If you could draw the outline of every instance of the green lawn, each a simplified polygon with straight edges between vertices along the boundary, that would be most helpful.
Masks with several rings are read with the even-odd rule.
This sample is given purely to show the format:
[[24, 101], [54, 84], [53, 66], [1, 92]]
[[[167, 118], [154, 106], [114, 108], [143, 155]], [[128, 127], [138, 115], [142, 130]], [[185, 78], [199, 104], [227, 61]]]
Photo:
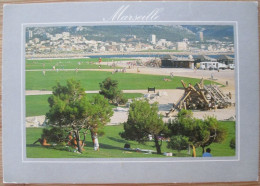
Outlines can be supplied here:
[[[26, 60], [26, 70], [39, 69], [52, 69], [54, 65], [56, 69], [77, 69], [75, 68], [82, 69], [98, 69], [99, 67], [98, 63], [97, 63], [99, 59], [97, 58], [84, 58], [80, 59], [53, 59], [33, 60]], [[136, 59], [118, 58], [113, 58], [115, 59], [109, 58], [102, 58], [102, 62], [110, 62], [115, 61], [113, 62], [120, 61], [127, 61], [134, 60]], [[101, 68], [103, 69], [105, 69], [112, 68], [106, 65], [102, 65]], [[80, 61], [80, 65], [79, 63]]]
[[[26, 96], [26, 117], [33, 116], [45, 115], [48, 111], [49, 109], [48, 98], [51, 96], [49, 95], [32, 95], [30, 96]], [[126, 93], [125, 92], [124, 97], [128, 99], [133, 99], [138, 97], [142, 97], [142, 94], [140, 93]], [[87, 95], [90, 99], [97, 94], [87, 94]]]
[[[87, 136], [86, 143], [86, 147], [84, 147], [84, 153], [80, 154], [67, 150], [70, 148], [62, 147], [42, 147], [39, 143], [34, 145], [33, 146], [33, 142], [37, 140], [41, 136], [42, 128], [26, 128], [26, 146], [27, 158], [124, 158], [143, 157], [147, 158], [162, 157], [166, 157], [162, 155], [152, 154], [145, 154], [140, 152], [130, 151], [125, 151], [123, 148], [125, 143], [129, 143], [132, 149], [138, 148], [155, 150], [154, 143], [152, 142], [148, 142], [144, 145], [139, 144], [134, 141], [128, 141], [123, 139], [119, 136], [119, 132], [123, 131], [123, 126], [122, 125], [118, 126], [105, 126], [105, 135], [99, 138], [100, 147], [100, 151], [94, 151], [92, 145], [91, 139], [89, 133]], [[209, 147], [212, 149], [212, 154], [214, 157], [219, 156], [235, 156], [235, 150], [231, 149], [229, 146], [230, 139], [235, 136], [235, 122], [227, 121], [221, 123], [228, 131], [228, 137], [224, 143], [220, 144], [213, 144]], [[174, 150], [166, 149], [166, 143], [164, 140], [162, 147], [162, 152], [173, 152], [174, 157], [191, 157], [187, 150], [178, 153]], [[197, 147], [197, 157], [202, 157], [202, 149]], [[74, 150], [71, 147], [70, 150]]]
[[[71, 71], [61, 71], [57, 72], [53, 71], [47, 71], [44, 77], [41, 71], [26, 71], [26, 90], [52, 90], [52, 87], [58, 82], [65, 84], [68, 79], [72, 79], [79, 80], [82, 86], [87, 90], [99, 90], [99, 83], [108, 77], [118, 81], [119, 85], [119, 89], [126, 90], [147, 89], [147, 87], [156, 87], [156, 89], [175, 89], [179, 87], [183, 87], [180, 80], [184, 80], [187, 84], [189, 83], [194, 84], [200, 81], [200, 79], [181, 77], [176, 76], [172, 79], [168, 76], [156, 75], [134, 74], [128, 73], [118, 73], [112, 74], [111, 72], [91, 71], [81, 71], [77, 72]], [[205, 79], [204, 83], [208, 85], [211, 81]], [[164, 77], [172, 80], [171, 81], [164, 81]]]

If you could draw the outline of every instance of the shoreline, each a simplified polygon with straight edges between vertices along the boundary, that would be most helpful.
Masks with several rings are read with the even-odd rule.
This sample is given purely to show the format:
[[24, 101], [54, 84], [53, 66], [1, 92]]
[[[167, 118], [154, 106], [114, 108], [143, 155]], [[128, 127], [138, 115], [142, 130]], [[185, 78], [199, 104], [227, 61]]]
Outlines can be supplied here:
[[43, 54], [29, 55], [25, 55], [25, 59], [70, 59], [75, 58], [73, 59], [86, 58], [91, 58], [91, 56], [101, 56], [99, 57], [106, 56], [121, 56], [117, 58], [124, 58], [124, 56], [127, 58], [132, 58], [128, 56], [135, 55], [141, 55], [145, 56], [154, 55], [196, 55], [234, 55], [234, 53], [230, 52], [139, 52], [123, 53], [119, 53], [117, 52], [113, 53], [109, 52], [111, 53], [86, 53], [78, 54], [80, 53], [70, 54]]

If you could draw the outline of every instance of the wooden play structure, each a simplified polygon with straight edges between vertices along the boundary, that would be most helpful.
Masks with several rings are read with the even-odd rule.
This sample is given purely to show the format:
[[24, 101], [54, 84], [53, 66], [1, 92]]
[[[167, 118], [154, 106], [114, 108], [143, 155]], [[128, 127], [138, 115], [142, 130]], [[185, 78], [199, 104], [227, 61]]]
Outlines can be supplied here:
[[184, 81], [181, 80], [181, 82], [185, 90], [185, 91], [182, 97], [178, 100], [176, 104], [173, 104], [173, 106], [171, 110], [167, 113], [166, 112], [166, 116], [171, 116], [174, 111], [177, 110], [185, 109], [196, 110], [202, 110], [219, 109], [226, 108], [230, 106], [231, 106], [231, 95], [226, 95], [219, 89], [217, 85], [204, 85], [204, 82], [203, 77], [200, 82], [193, 86], [190, 84], [187, 86]]

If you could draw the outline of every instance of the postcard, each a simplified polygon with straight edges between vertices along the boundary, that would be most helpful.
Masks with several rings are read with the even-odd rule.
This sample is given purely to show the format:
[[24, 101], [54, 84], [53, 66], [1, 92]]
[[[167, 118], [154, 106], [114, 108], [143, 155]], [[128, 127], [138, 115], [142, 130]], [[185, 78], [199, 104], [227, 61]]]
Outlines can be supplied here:
[[3, 56], [3, 153], [4, 181], [9, 183], [164, 183], [257, 181], [258, 177], [259, 73], [257, 15], [257, 2], [136, 2], [127, 2], [45, 3], [41, 4], [4, 5]]

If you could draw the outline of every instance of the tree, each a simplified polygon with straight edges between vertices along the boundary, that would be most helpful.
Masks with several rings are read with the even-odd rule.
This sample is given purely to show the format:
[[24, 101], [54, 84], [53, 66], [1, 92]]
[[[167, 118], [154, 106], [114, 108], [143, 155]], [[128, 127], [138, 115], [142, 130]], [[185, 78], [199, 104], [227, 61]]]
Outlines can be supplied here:
[[172, 136], [170, 139], [170, 140], [167, 145], [167, 148], [170, 148], [176, 150], [180, 153], [181, 150], [184, 150], [188, 148], [189, 144], [188, 137], [180, 135], [176, 135], [178, 136]]
[[[200, 120], [193, 118], [193, 114], [191, 111], [182, 109], [178, 114], [176, 119], [170, 123], [169, 122], [168, 127], [170, 132], [169, 136], [179, 136], [179, 135], [188, 137], [188, 141], [189, 143], [193, 148], [193, 155], [195, 158], [196, 154], [196, 147], [198, 146], [197, 141], [198, 136], [199, 136], [198, 132], [200, 132], [199, 127], [198, 127], [200, 124]], [[197, 124], [197, 128], [196, 126]]]
[[169, 123], [169, 126], [170, 136], [176, 136], [180, 135], [188, 137], [189, 144], [193, 147], [193, 155], [195, 158], [196, 154], [196, 148], [198, 147], [202, 147], [204, 153], [204, 151], [206, 146], [209, 146], [212, 142], [219, 143], [226, 139], [226, 130], [220, 126], [216, 118], [212, 117], [207, 117], [203, 120], [194, 118], [192, 112], [188, 110], [181, 110], [178, 114], [176, 119], [173, 122]]
[[[68, 80], [66, 86], [63, 86], [59, 83], [53, 87], [53, 95], [49, 97], [48, 101], [49, 103], [50, 109], [48, 113], [46, 113], [46, 118], [50, 121], [47, 123], [51, 126], [58, 126], [64, 128], [71, 129], [76, 139], [78, 151], [82, 153], [82, 148], [84, 145], [87, 130], [93, 130], [93, 126], [95, 126], [95, 130], [98, 131], [98, 128], [101, 127], [101, 122], [104, 126], [108, 122], [112, 112], [112, 108], [102, 102], [106, 102], [105, 98], [99, 97], [96, 99], [100, 101], [95, 102], [87, 100], [87, 98], [84, 89], [81, 87], [79, 82], [74, 80]], [[105, 114], [108, 114], [106, 118], [102, 110], [108, 111], [110, 109], [111, 112], [105, 112]], [[81, 144], [81, 134], [83, 134], [83, 139]], [[100, 118], [96, 118], [99, 112]]]
[[202, 141], [200, 146], [201, 146], [204, 154], [205, 150], [205, 147], [209, 146], [210, 144], [214, 142], [215, 143], [219, 143], [223, 142], [226, 138], [227, 136], [227, 132], [224, 128], [219, 125], [219, 123], [215, 117], [211, 117], [209, 116], [204, 119], [205, 130], [207, 131], [205, 136], [204, 137], [203, 141]]
[[104, 97], [108, 99], [114, 104], [124, 104], [128, 101], [124, 98], [123, 99], [123, 94], [121, 90], [118, 89], [118, 82], [117, 80], [113, 80], [109, 77], [107, 78], [99, 84], [100, 86], [100, 92], [98, 92], [102, 95], [104, 95]]
[[106, 123], [110, 121], [110, 119], [113, 114], [112, 108], [110, 107], [108, 102], [103, 96], [99, 95], [98, 95], [94, 97], [93, 101], [91, 101], [91, 106], [88, 111], [89, 118], [88, 121], [88, 127], [91, 133], [91, 135], [94, 147], [94, 150], [99, 150], [98, 135], [98, 134], [102, 134], [104, 133], [103, 130], [102, 130]]
[[128, 118], [127, 122], [124, 123], [124, 132], [121, 133], [121, 137], [122, 137], [128, 140], [134, 140], [138, 142], [139, 143], [144, 143], [148, 140], [148, 136], [152, 134], [157, 152], [157, 154], [161, 154], [161, 148], [162, 142], [162, 140], [160, 145], [159, 143], [159, 137], [166, 129], [166, 127], [162, 119], [162, 115], [158, 115], [158, 107], [157, 103], [150, 105], [147, 100], [134, 100], [132, 104], [130, 105]]

